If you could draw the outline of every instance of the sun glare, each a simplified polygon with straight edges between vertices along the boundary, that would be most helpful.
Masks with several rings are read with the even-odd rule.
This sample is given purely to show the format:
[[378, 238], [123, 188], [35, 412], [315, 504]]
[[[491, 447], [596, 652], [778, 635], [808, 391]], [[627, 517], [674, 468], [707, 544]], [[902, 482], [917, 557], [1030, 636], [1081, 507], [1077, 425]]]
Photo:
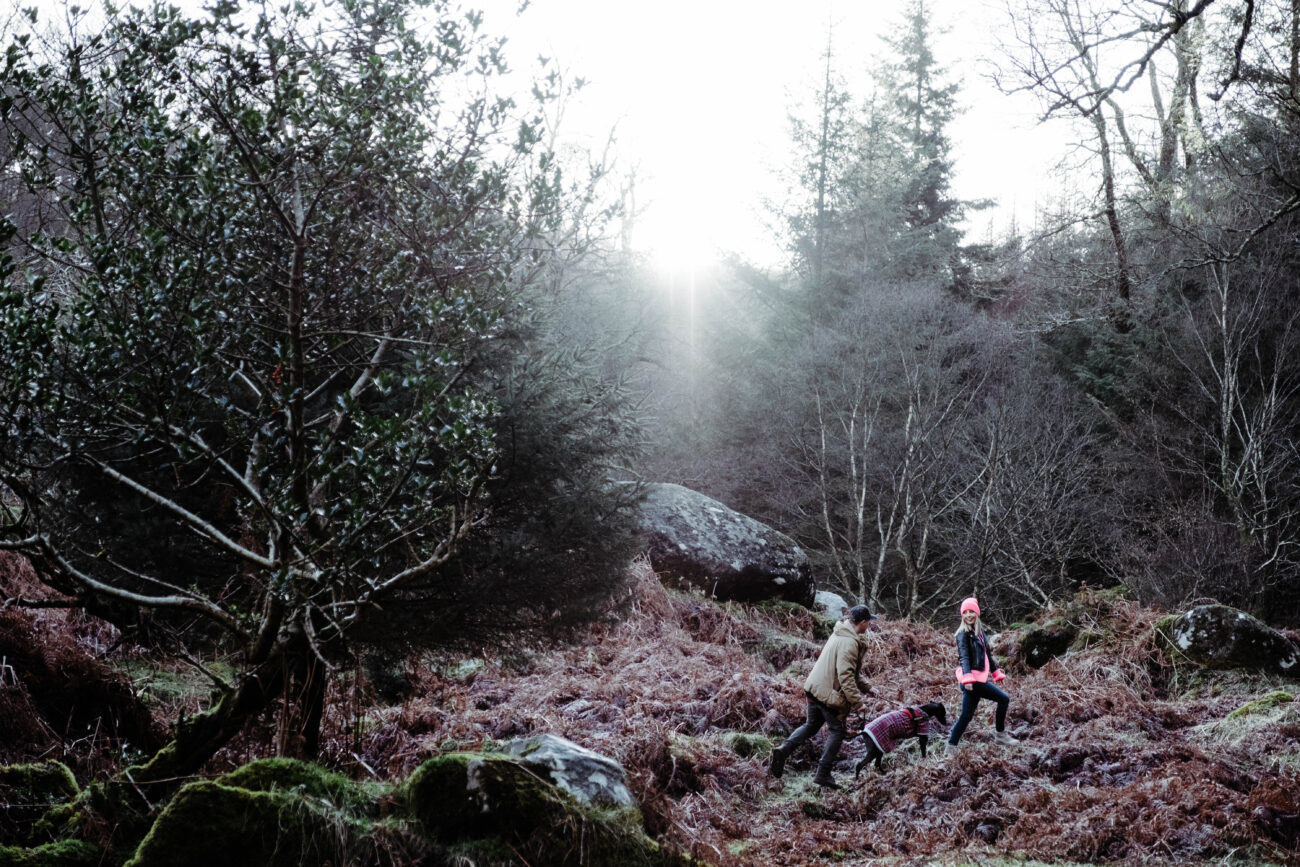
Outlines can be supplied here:
[[696, 273], [710, 265], [717, 257], [708, 229], [697, 216], [692, 216], [688, 203], [667, 208], [638, 224], [633, 240], [634, 248], [645, 254], [656, 270], [676, 275]]

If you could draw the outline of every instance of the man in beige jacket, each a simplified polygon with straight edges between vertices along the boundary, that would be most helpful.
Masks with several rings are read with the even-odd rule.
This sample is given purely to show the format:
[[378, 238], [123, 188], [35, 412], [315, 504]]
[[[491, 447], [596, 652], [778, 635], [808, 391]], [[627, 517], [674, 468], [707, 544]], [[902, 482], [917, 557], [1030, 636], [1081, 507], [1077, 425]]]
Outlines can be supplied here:
[[849, 713], [861, 703], [863, 692], [868, 688], [860, 681], [858, 672], [863, 648], [862, 638], [876, 618], [865, 605], [856, 605], [848, 610], [845, 618], [837, 623], [804, 685], [807, 701], [807, 720], [773, 751], [770, 767], [772, 775], [779, 778], [783, 775], [785, 761], [799, 745], [810, 739], [825, 723], [829, 732], [813, 782], [828, 789], [840, 788], [832, 778], [831, 771], [846, 733], [845, 725]]

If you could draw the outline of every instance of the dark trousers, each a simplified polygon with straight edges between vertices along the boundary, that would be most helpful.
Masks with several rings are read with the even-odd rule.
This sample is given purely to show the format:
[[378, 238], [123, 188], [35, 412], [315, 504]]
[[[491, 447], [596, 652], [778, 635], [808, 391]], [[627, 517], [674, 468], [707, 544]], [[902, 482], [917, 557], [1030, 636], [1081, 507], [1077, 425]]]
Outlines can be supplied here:
[[814, 736], [824, 724], [828, 729], [828, 735], [822, 753], [817, 772], [817, 776], [828, 776], [837, 758], [839, 749], [846, 735], [845, 719], [841, 718], [834, 709], [806, 693], [807, 697], [807, 711], [805, 723], [798, 728], [778, 747], [784, 755], [790, 755], [794, 749]]
[[971, 683], [969, 691], [962, 687], [962, 707], [960, 715], [950, 734], [949, 743], [954, 745], [958, 744], [967, 726], [973, 717], [980, 699], [985, 698], [995, 701], [997, 705], [995, 715], [995, 727], [998, 732], [1005, 730], [1005, 718], [1010, 699], [1006, 693], [992, 683]]

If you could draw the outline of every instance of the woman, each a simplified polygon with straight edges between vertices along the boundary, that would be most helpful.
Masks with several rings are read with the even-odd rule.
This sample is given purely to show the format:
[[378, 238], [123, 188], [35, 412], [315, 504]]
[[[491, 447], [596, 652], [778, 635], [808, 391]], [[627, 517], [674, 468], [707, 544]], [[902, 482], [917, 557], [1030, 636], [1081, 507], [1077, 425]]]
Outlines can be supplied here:
[[993, 658], [980, 617], [980, 609], [976, 597], [967, 597], [960, 605], [961, 623], [955, 635], [960, 665], [956, 670], [957, 679], [962, 689], [962, 707], [960, 716], [952, 730], [947, 745], [948, 750], [955, 750], [982, 697], [996, 701], [995, 728], [995, 741], [1009, 745], [1018, 743], [1005, 729], [1006, 714], [1010, 699], [1006, 693], [993, 684], [1004, 680], [1004, 675]]

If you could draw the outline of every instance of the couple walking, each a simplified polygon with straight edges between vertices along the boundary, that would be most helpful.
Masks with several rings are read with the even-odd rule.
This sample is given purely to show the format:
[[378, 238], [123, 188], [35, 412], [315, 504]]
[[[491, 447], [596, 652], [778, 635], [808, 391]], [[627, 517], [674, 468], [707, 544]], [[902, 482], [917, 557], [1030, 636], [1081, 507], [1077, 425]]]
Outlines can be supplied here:
[[[773, 777], [782, 777], [786, 761], [796, 748], [826, 726], [828, 734], [813, 782], [828, 789], [840, 788], [830, 774], [846, 734], [846, 724], [849, 714], [860, 705], [869, 688], [861, 679], [859, 671], [865, 635], [876, 618], [865, 605], [854, 605], [835, 627], [804, 685], [807, 702], [806, 721], [773, 751], [770, 768]], [[961, 624], [955, 635], [958, 654], [957, 680], [962, 689], [962, 711], [949, 736], [947, 750], [956, 748], [982, 697], [996, 702], [995, 723], [997, 741], [1009, 744], [1017, 742], [1005, 730], [1005, 719], [1010, 697], [995, 684], [1005, 678], [992, 655], [980, 616], [979, 604], [975, 597], [968, 597], [960, 605]]]

